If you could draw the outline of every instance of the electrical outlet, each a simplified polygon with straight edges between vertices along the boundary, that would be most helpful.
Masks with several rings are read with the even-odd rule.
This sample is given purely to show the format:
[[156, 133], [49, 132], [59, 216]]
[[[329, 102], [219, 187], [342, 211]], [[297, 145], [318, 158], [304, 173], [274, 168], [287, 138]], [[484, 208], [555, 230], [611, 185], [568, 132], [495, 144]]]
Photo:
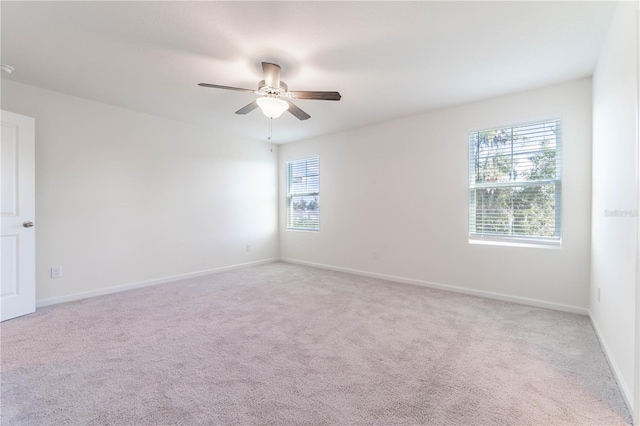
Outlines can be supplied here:
[[250, 244], [246, 244], [246, 251], [249, 252], [251, 251], [251, 246]]
[[599, 286], [597, 289], [597, 299], [599, 303], [601, 299], [601, 290]]
[[50, 268], [50, 274], [52, 279], [61, 278], [62, 276], [62, 271], [60, 266], [55, 266]]
[[372, 255], [372, 259], [375, 260], [379, 260], [379, 253], [377, 252], [373, 252]]

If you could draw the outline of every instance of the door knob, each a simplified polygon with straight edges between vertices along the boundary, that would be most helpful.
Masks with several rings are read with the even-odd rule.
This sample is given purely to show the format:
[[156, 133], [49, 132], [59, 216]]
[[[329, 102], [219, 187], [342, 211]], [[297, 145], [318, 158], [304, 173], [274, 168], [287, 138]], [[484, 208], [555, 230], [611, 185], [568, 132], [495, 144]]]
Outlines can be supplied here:
[[29, 221], [25, 221], [24, 223], [23, 221], [23, 227], [28, 228], [33, 227], [34, 225], [34, 223]]

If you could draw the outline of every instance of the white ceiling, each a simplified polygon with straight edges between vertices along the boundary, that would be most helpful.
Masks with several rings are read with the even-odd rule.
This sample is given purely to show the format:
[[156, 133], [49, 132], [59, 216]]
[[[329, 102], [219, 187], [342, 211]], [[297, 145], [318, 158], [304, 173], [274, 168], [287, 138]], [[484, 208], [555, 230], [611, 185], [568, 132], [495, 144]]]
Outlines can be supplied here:
[[340, 102], [299, 100], [295, 103], [312, 117], [300, 122], [288, 113], [273, 122], [275, 143], [295, 141], [494, 96], [590, 76], [616, 4], [611, 2], [182, 2], [1, 2], [1, 63], [15, 67], [16, 72], [3, 78], [152, 114], [198, 124], [252, 139], [267, 140], [268, 119], [258, 110], [242, 117], [233, 113], [256, 98], [254, 94], [197, 87], [200, 82], [254, 89], [262, 78], [261, 61], [275, 62], [282, 66], [282, 78], [292, 90], [337, 90], [344, 96]]

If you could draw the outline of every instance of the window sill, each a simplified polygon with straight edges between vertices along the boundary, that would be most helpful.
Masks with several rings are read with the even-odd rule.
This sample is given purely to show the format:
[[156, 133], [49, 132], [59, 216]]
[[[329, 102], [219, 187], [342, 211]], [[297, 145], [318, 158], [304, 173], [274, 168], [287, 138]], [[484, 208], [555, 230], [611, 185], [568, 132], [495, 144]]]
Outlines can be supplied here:
[[484, 238], [469, 237], [469, 244], [474, 245], [488, 245], [499, 246], [516, 247], [531, 248], [554, 249], [561, 249], [561, 241], [530, 240], [513, 238], [494, 238], [482, 237]]

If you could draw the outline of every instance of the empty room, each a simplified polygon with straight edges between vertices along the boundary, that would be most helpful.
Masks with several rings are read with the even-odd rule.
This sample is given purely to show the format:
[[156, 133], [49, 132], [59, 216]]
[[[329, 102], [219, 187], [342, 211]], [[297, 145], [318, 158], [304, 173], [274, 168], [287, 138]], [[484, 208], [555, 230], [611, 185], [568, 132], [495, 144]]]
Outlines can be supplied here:
[[640, 425], [640, 302], [639, 179], [640, 6], [637, 1], [257, 1], [4, 1], [0, 2], [1, 231], [0, 424], [7, 425]]

